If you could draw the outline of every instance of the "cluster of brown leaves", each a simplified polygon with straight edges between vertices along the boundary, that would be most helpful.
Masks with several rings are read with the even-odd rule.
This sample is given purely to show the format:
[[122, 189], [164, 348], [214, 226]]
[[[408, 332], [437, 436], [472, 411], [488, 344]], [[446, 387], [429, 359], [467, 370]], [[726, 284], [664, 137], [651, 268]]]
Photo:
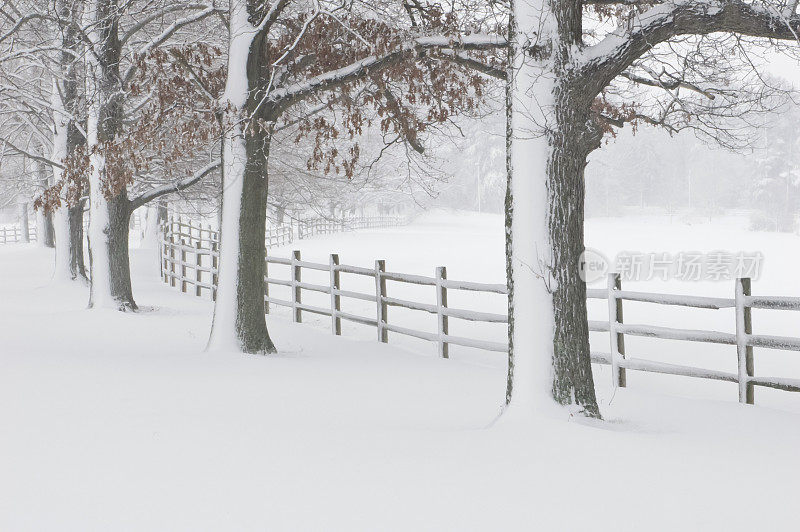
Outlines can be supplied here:
[[[130, 94], [135, 97], [142, 97], [145, 86], [150, 95], [148, 102], [143, 109], [139, 120], [129, 128], [127, 137], [132, 140], [131, 149], [125, 155], [143, 163], [140, 172], [150, 172], [157, 163], [160, 179], [167, 181], [186, 177], [181, 163], [190, 161], [195, 153], [206, 151], [209, 145], [218, 140], [221, 134], [216, 115], [216, 101], [224, 86], [226, 72], [220, 48], [203, 44], [159, 49], [140, 59], [137, 79], [130, 85]], [[134, 154], [135, 149], [143, 153], [143, 157]]]
[[630, 123], [634, 134], [637, 132], [639, 122], [638, 105], [634, 102], [626, 102], [621, 104], [610, 102], [606, 91], [604, 91], [594, 99], [591, 108], [592, 115], [599, 118], [596, 122], [604, 136], [608, 134], [612, 138], [616, 138], [616, 130], [614, 126], [618, 126], [623, 123]]
[[77, 206], [88, 189], [88, 176], [91, 170], [90, 159], [85, 145], [81, 144], [70, 153], [64, 161], [58, 161], [65, 166], [60, 180], [44, 190], [34, 201], [34, 209], [42, 209], [47, 213], [65, 204], [69, 206]]
[[101, 153], [106, 163], [102, 180], [102, 193], [109, 199], [118, 195], [139, 176], [145, 176], [158, 170], [158, 181], [168, 181], [185, 177], [182, 173], [187, 166], [179, 163], [190, 161], [195, 153], [204, 151], [220, 134], [214, 110], [216, 96], [224, 86], [225, 72], [220, 60], [221, 52], [218, 48], [200, 44], [187, 47], [161, 49], [137, 58], [137, 76], [128, 87], [129, 98], [147, 98], [135, 116], [130, 118], [112, 140], [101, 142], [89, 154], [85, 146], [79, 146], [62, 162], [65, 167], [63, 178], [48, 189], [36, 200], [35, 205], [47, 209], [59, 207], [64, 199], [69, 206], [76, 205], [87, 189], [88, 175], [91, 170], [90, 155]]
[[[356, 170], [361, 150], [356, 146], [358, 136], [364, 133], [365, 128], [376, 126], [385, 137], [403, 137], [417, 150], [422, 151], [417, 139], [432, 126], [446, 122], [457, 115], [474, 111], [482, 101], [487, 81], [482, 75], [450, 61], [437, 52], [428, 51], [421, 54], [406, 54], [385, 67], [345, 86], [316, 97], [315, 103], [328, 105], [335, 116], [313, 116], [299, 120], [295, 142], [310, 138], [313, 146], [307, 162], [308, 170], [340, 174], [351, 178]], [[409, 30], [394, 27], [381, 21], [352, 15], [345, 20], [346, 27], [338, 21], [324, 16], [309, 22], [305, 13], [283, 22], [285, 29], [281, 36], [270, 43], [268, 54], [272, 60], [283, 57], [281, 64], [287, 69], [282, 84], [291, 84], [346, 67], [369, 56], [381, 57], [394, 54], [413, 38]], [[420, 11], [431, 34], [454, 35], [457, 29], [455, 17], [437, 5]], [[305, 27], [305, 32], [294, 48], [284, 56]], [[346, 150], [340, 149], [343, 137], [352, 145]]]

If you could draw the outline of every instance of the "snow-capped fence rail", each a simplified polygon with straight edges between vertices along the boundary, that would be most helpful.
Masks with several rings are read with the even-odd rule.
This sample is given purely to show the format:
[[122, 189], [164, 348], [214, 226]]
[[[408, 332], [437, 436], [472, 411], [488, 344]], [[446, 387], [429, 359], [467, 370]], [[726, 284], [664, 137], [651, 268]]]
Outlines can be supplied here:
[[[15, 243], [24, 241], [20, 223], [11, 225], [0, 227], [0, 244]], [[139, 213], [133, 213], [130, 222], [131, 231], [140, 229], [142, 222]], [[38, 238], [37, 226], [34, 224], [28, 224], [29, 242], [36, 242]], [[85, 218], [83, 224], [84, 234], [88, 233], [88, 218]]]
[[[610, 332], [610, 352], [591, 352], [592, 362], [611, 365], [615, 385], [626, 386], [626, 369], [686, 376], [734, 382], [738, 384], [740, 402], [754, 404], [754, 386], [760, 386], [790, 391], [800, 391], [800, 379], [758, 376], [754, 374], [753, 347], [784, 350], [800, 351], [800, 338], [752, 334], [751, 309], [800, 310], [800, 297], [752, 296], [750, 278], [736, 279], [733, 298], [720, 298], [623, 291], [618, 274], [610, 274], [607, 289], [587, 289], [587, 297], [609, 300], [609, 321], [589, 321], [589, 331]], [[659, 362], [628, 357], [625, 351], [624, 340], [625, 335], [737, 346], [737, 369], [736, 373]], [[701, 330], [672, 328], [638, 324], [626, 324], [623, 320], [622, 304], [624, 300], [707, 309], [733, 308], [735, 312], [735, 333]]]
[[[738, 384], [740, 402], [754, 404], [754, 387], [761, 386], [790, 391], [800, 391], [800, 379], [755, 376], [753, 347], [800, 351], [800, 338], [752, 334], [751, 309], [800, 310], [800, 297], [751, 296], [750, 279], [737, 279], [733, 298], [725, 298], [641, 292], [622, 289], [619, 274], [610, 274], [606, 288], [587, 288], [587, 299], [607, 300], [609, 312], [607, 320], [588, 320], [589, 331], [609, 333], [610, 352], [591, 352], [591, 358], [594, 363], [611, 365], [614, 386], [626, 387], [627, 370], [641, 371], [734, 382]], [[304, 312], [329, 317], [333, 334], [342, 334], [342, 319], [376, 328], [378, 342], [388, 342], [390, 332], [410, 336], [436, 343], [440, 357], [448, 358], [450, 344], [498, 352], [507, 351], [507, 343], [454, 335], [449, 330], [449, 318], [478, 322], [507, 324], [508, 315], [457, 308], [448, 305], [448, 290], [460, 290], [491, 294], [507, 295], [506, 285], [453, 280], [447, 279], [446, 267], [437, 267], [433, 276], [416, 275], [387, 271], [385, 260], [376, 260], [373, 267], [341, 264], [337, 254], [331, 254], [327, 263], [304, 261], [298, 251], [293, 251], [290, 257], [265, 256], [265, 312], [269, 313], [271, 305], [290, 308], [293, 321], [302, 322]], [[170, 220], [163, 228], [161, 244], [161, 273], [163, 281], [186, 292], [215, 297], [218, 256], [217, 232], [180, 221]], [[633, 336], [736, 346], [737, 372], [731, 372], [659, 362], [630, 356], [625, 349], [625, 336]], [[735, 313], [735, 333], [624, 323], [623, 316], [623, 301], [706, 309], [734, 308]], [[423, 331], [390, 323], [391, 306], [432, 314], [437, 317], [436, 332]], [[387, 281], [433, 287], [431, 302], [421, 302], [390, 295], [387, 291]], [[375, 290], [357, 291], [342, 289], [341, 273], [369, 278]], [[347, 299], [365, 301], [374, 305], [374, 316], [365, 316], [342, 310], [342, 301]], [[330, 303], [325, 306], [303, 302], [303, 293], [314, 292], [328, 295]], [[304, 281], [303, 271], [327, 272], [328, 281], [323, 284]], [[289, 299], [279, 299], [269, 293], [272, 286], [288, 287]], [[269, 265], [280, 265], [289, 268], [288, 278], [277, 278]]]
[[[219, 237], [219, 232], [209, 224], [202, 224], [177, 216], [170, 215], [161, 230], [163, 243], [163, 237], [169, 238], [172, 242], [178, 244], [182, 242], [194, 245], [199, 242], [207, 249], [216, 251]], [[294, 233], [291, 227], [287, 225], [280, 225], [268, 229], [265, 236], [265, 244], [267, 248], [286, 245], [294, 241]]]
[[[506, 295], [506, 285], [449, 280], [444, 267], [437, 268], [433, 277], [386, 271], [385, 262], [378, 259], [372, 268], [341, 264], [337, 254], [331, 255], [328, 263], [316, 263], [301, 260], [300, 251], [294, 251], [289, 258], [265, 256], [265, 312], [269, 312], [271, 305], [291, 308], [294, 322], [302, 322], [304, 312], [330, 317], [333, 334], [341, 334], [343, 320], [376, 327], [379, 342], [388, 342], [390, 332], [411, 336], [437, 343], [440, 356], [448, 357], [450, 344], [501, 352], [507, 351], [506, 343], [452, 335], [449, 331], [449, 318], [490, 323], [507, 323], [507, 315], [448, 307], [448, 290], [461, 290]], [[170, 219], [163, 227], [160, 251], [161, 276], [164, 282], [199, 296], [210, 294], [213, 300], [216, 296], [216, 278], [218, 262], [218, 235], [216, 231], [179, 220]], [[397, 307], [430, 313], [437, 316], [437, 332], [421, 331], [389, 323], [389, 307]], [[435, 303], [429, 304], [388, 296], [387, 281], [435, 287]], [[368, 293], [341, 289], [341, 273], [371, 278], [375, 290]], [[375, 316], [370, 317], [342, 311], [342, 299], [353, 299], [375, 303]], [[304, 290], [330, 295], [330, 305], [323, 307], [303, 302]], [[329, 282], [323, 285], [303, 282], [303, 270], [327, 271]], [[289, 266], [289, 280], [270, 276], [270, 265]], [[284, 286], [290, 289], [291, 299], [280, 299], [270, 295], [270, 286]], [[362, 227], [373, 227], [368, 220]]]
[[[500, 285], [448, 280], [445, 267], [436, 268], [435, 276], [431, 277], [386, 271], [385, 260], [376, 260], [373, 268], [340, 264], [338, 254], [332, 254], [328, 263], [315, 263], [302, 260], [299, 251], [295, 250], [290, 258], [266, 257], [266, 264], [279, 264], [289, 266], [291, 274], [289, 280], [273, 278], [268, 275], [265, 279], [266, 291], [265, 301], [267, 313], [271, 304], [291, 308], [294, 322], [302, 322], [302, 311], [331, 317], [332, 333], [341, 335], [341, 319], [375, 327], [379, 342], [388, 342], [389, 332], [411, 336], [437, 343], [439, 355], [447, 359], [449, 355], [449, 345], [453, 344], [499, 352], [507, 351], [507, 344], [452, 335], [449, 331], [449, 317], [473, 321], [495, 323], [507, 323], [507, 315], [452, 308], [447, 305], [447, 289], [467, 290], [490, 293], [505, 294], [505, 285]], [[389, 306], [427, 312], [437, 316], [437, 332], [422, 331], [391, 324], [389, 320]], [[392, 297], [387, 294], [387, 281], [435, 287], [436, 303], [430, 304]], [[368, 277], [374, 280], [375, 291], [370, 293], [342, 290], [340, 283], [340, 273]], [[341, 311], [341, 298], [351, 298], [375, 303], [375, 318]], [[310, 306], [302, 301], [302, 294], [304, 290], [330, 295], [330, 307]], [[314, 284], [303, 282], [301, 272], [305, 269], [329, 272], [330, 282], [326, 285]], [[289, 286], [292, 300], [282, 300], [269, 296], [269, 285]]]

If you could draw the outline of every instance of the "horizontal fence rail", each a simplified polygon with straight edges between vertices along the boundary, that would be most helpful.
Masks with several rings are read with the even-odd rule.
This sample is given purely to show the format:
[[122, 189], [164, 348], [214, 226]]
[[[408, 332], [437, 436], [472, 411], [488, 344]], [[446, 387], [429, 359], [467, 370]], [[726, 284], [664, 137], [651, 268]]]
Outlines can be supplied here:
[[319, 235], [323, 235], [365, 229], [389, 227], [403, 225], [407, 223], [407, 219], [399, 216], [390, 216], [382, 215], [380, 216], [358, 217], [352, 218], [332, 219], [322, 218], [302, 219], [297, 221], [297, 233], [298, 239], [304, 239]]
[[[29, 237], [27, 241], [23, 239], [22, 224], [13, 224], [0, 227], [0, 244], [23, 242], [36, 242], [39, 238], [36, 224], [29, 224], [28, 229]], [[138, 212], [131, 215], [130, 226], [131, 231], [142, 229], [142, 220]], [[83, 227], [85, 235], [88, 231], [88, 217], [84, 217]]]
[[[589, 330], [610, 333], [610, 352], [592, 352], [591, 357], [593, 362], [610, 365], [615, 385], [626, 386], [626, 369], [735, 382], [738, 384], [740, 403], [754, 404], [754, 386], [760, 386], [790, 391], [800, 391], [800, 379], [754, 376], [753, 347], [796, 351], [800, 351], [800, 339], [791, 337], [755, 335], [752, 330], [752, 309], [800, 310], [800, 297], [772, 297], [751, 295], [751, 282], [749, 278], [735, 279], [734, 298], [720, 298], [622, 291], [619, 274], [611, 273], [607, 290], [590, 290], [587, 294], [588, 298], [607, 299], [609, 303], [609, 322], [589, 321]], [[737, 373], [732, 373], [626, 357], [624, 339], [625, 335], [737, 346]], [[735, 312], [735, 333], [702, 330], [673, 328], [639, 324], [628, 324], [623, 322], [622, 304], [624, 300], [707, 309], [733, 308]]]
[[[657, 293], [623, 290], [619, 274], [611, 273], [605, 289], [587, 288], [587, 298], [608, 301], [608, 320], [588, 320], [589, 331], [609, 333], [609, 352], [590, 352], [592, 363], [611, 365], [613, 385], [626, 387], [628, 370], [710, 379], [738, 383], [739, 402], [753, 404], [755, 385], [789, 391], [800, 391], [800, 379], [756, 376], [754, 370], [753, 347], [800, 351], [800, 338], [753, 334], [751, 309], [800, 310], [800, 297], [778, 297], [752, 296], [749, 278], [736, 279], [734, 298], [725, 298]], [[294, 322], [302, 322], [304, 312], [330, 317], [332, 334], [341, 335], [343, 320], [374, 327], [379, 342], [388, 342], [390, 333], [410, 336], [436, 343], [439, 356], [448, 358], [450, 344], [497, 352], [507, 352], [507, 343], [450, 334], [450, 318], [474, 322], [508, 324], [508, 315], [450, 307], [448, 303], [448, 291], [459, 290], [491, 294], [507, 295], [506, 285], [447, 279], [446, 267], [437, 267], [433, 276], [414, 275], [386, 270], [386, 261], [376, 260], [373, 267], [341, 264], [337, 254], [331, 254], [327, 263], [304, 261], [299, 251], [293, 251], [290, 257], [265, 256], [265, 312], [269, 314], [271, 305], [289, 308]], [[208, 294], [215, 300], [218, 259], [218, 235], [216, 231], [184, 221], [171, 219], [163, 225], [160, 252], [161, 275], [164, 282], [199, 296]], [[737, 372], [727, 372], [629, 357], [625, 349], [625, 336], [644, 337], [736, 346]], [[623, 301], [716, 310], [730, 308], [735, 310], [735, 333], [626, 323], [623, 319]], [[391, 307], [408, 309], [436, 315], [436, 332], [418, 330], [393, 324], [389, 320]], [[431, 287], [436, 295], [429, 303], [388, 295], [386, 281]], [[342, 289], [341, 274], [369, 277], [374, 288], [370, 293]], [[342, 310], [342, 300], [362, 300], [374, 304], [374, 316], [363, 316]], [[328, 295], [330, 303], [323, 306], [309, 304], [303, 301], [303, 292], [314, 292]], [[328, 272], [325, 285], [303, 281], [303, 270]], [[281, 299], [270, 295], [270, 286], [289, 287], [290, 299]], [[289, 267], [289, 279], [272, 276], [270, 264]]]
[[35, 242], [37, 239], [37, 227], [31, 224], [28, 228], [28, 239], [25, 241], [23, 231], [21, 225], [13, 225], [11, 226], [3, 226], [0, 230], [0, 243], [4, 244], [20, 242]]

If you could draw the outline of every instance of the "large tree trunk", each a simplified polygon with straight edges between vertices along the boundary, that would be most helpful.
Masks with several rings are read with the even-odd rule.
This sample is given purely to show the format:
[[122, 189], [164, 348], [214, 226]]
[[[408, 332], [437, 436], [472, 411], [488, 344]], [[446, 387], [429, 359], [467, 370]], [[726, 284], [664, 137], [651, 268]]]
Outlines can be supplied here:
[[[83, 252], [83, 205], [80, 201], [76, 206], [68, 206], [66, 197], [62, 197], [60, 205], [55, 208], [52, 214], [54, 230], [55, 248], [55, 264], [53, 278], [57, 280], [74, 280], [79, 279], [86, 280]], [[68, 117], [64, 109], [71, 109], [73, 105], [67, 106], [62, 100], [62, 94], [68, 96], [75, 93], [68, 90], [70, 85], [65, 83], [66, 90], [60, 90], [54, 81], [54, 88], [52, 98], [52, 105], [55, 110], [52, 159], [57, 162], [63, 162], [69, 153], [76, 147], [78, 134]], [[62, 180], [63, 169], [53, 166], [53, 180], [56, 184]], [[66, 192], [67, 185], [61, 189]]]
[[[219, 283], [212, 332], [212, 343], [221, 340], [228, 345], [233, 338], [238, 348], [249, 353], [267, 353], [276, 351], [266, 328], [264, 300], [266, 205], [267, 185], [266, 160], [269, 143], [268, 134], [250, 134], [244, 142], [247, 160], [242, 173], [236, 172], [237, 168], [225, 164], [223, 214]], [[241, 187], [227, 187], [234, 179], [241, 182]], [[234, 238], [237, 243], [236, 247], [229, 245]], [[235, 271], [236, 279], [231, 279], [231, 270]], [[236, 252], [235, 261], [232, 255], [235, 248]], [[226, 157], [234, 153], [226, 151]], [[237, 215], [229, 214], [234, 209]], [[238, 217], [238, 225], [233, 219]]]
[[569, 79], [569, 49], [580, 36], [580, 6], [564, 2], [517, 2], [515, 17], [519, 30], [516, 41], [519, 50], [528, 45], [526, 52], [515, 54], [512, 102], [511, 176], [507, 206], [512, 211], [509, 240], [510, 332], [509, 378], [507, 398], [510, 409], [528, 415], [553, 409], [555, 403], [594, 417], [599, 417], [592, 379], [586, 316], [585, 286], [579, 275], [579, 261], [583, 248], [584, 194], [583, 171], [586, 159], [585, 132], [588, 116], [588, 105], [581, 97], [581, 86]]
[[54, 229], [52, 213], [48, 211], [39, 210], [37, 213], [37, 241], [40, 247], [53, 248], [55, 247], [54, 234]]
[[261, 83], [268, 60], [265, 53], [263, 36], [257, 38], [249, 21], [248, 0], [233, 0], [231, 4], [229, 58], [228, 76], [223, 107], [227, 107], [226, 122], [230, 124], [224, 136], [222, 179], [223, 189], [220, 250], [217, 296], [209, 345], [210, 349], [233, 349], [251, 353], [269, 353], [276, 351], [267, 331], [264, 308], [265, 243], [267, 182], [267, 163], [271, 133], [249, 120], [258, 117], [260, 123], [275, 123], [270, 110], [261, 107]]
[[84, 239], [83, 216], [83, 204], [72, 207], [60, 207], [54, 211], [53, 216], [54, 220], [56, 252], [56, 261], [54, 271], [54, 280], [76, 280], [87, 281], [83, 244]]
[[[39, 207], [37, 210], [37, 242], [40, 247], [54, 248], [54, 232], [52, 212]], [[37, 161], [37, 173], [42, 191], [49, 187], [49, 180], [46, 167], [43, 162]]]
[[108, 198], [104, 192], [105, 184], [115, 177], [107, 175], [108, 170], [104, 154], [103, 143], [112, 142], [120, 129], [122, 118], [120, 76], [119, 66], [121, 50], [119, 38], [119, 12], [116, 0], [93, 0], [92, 5], [93, 24], [90, 37], [94, 45], [94, 53], [88, 53], [87, 70], [87, 93], [90, 101], [87, 124], [87, 141], [92, 169], [89, 176], [90, 202], [89, 237], [91, 281], [89, 307], [117, 308], [123, 310], [137, 308], [132, 296], [128, 250], [128, 239], [130, 206], [124, 186], [118, 195]]
[[73, 275], [73, 278], [87, 279], [84, 252], [84, 208], [83, 201], [76, 206], [69, 208], [68, 214], [69, 236], [69, 259], [70, 271]]
[[[52, 212], [53, 230], [56, 251], [55, 255], [54, 280], [87, 280], [84, 258], [83, 243], [83, 214], [84, 204], [80, 200], [77, 205], [69, 206], [65, 197], [61, 197], [61, 204]], [[60, 162], [78, 145], [80, 135], [65, 116], [61, 115], [60, 119], [56, 117], [53, 141], [53, 160]], [[54, 183], [62, 179], [63, 170], [54, 166], [53, 171]], [[61, 99], [57, 90], [53, 94], [54, 108], [58, 109], [61, 104]]]
[[93, 210], [89, 230], [90, 265], [92, 274], [90, 288], [90, 307], [115, 308], [122, 310], [137, 310], [132, 294], [129, 257], [129, 232], [130, 210], [127, 194], [123, 193], [107, 201], [99, 224], [93, 225], [94, 218], [98, 213], [97, 209]]
[[[76, 24], [69, 24], [61, 31], [62, 49], [59, 67], [60, 79], [54, 79], [51, 101], [54, 112], [53, 147], [52, 160], [61, 163], [80, 144], [86, 141], [71, 118], [76, 112], [76, 104], [78, 93], [78, 82], [75, 62], [76, 52], [81, 47], [81, 37]], [[77, 205], [68, 206], [65, 185], [61, 204], [52, 213], [56, 251], [54, 279], [61, 280], [87, 280], [84, 258], [83, 243], [83, 201], [78, 201]], [[62, 20], [79, 21], [82, 9], [82, 1], [57, 0], [56, 9]], [[59, 183], [62, 179], [63, 169], [53, 166], [53, 184]]]
[[580, 260], [584, 250], [584, 201], [585, 195], [584, 172], [587, 155], [583, 138], [589, 115], [579, 101], [573, 101], [572, 97], [579, 88], [570, 82], [556, 87], [556, 131], [552, 137], [547, 170], [547, 186], [549, 194], [549, 237], [552, 244], [553, 305], [555, 311], [553, 396], [559, 404], [575, 404], [589, 416], [596, 417], [600, 415], [596, 400], [591, 364], [586, 302], [586, 285], [579, 275]]

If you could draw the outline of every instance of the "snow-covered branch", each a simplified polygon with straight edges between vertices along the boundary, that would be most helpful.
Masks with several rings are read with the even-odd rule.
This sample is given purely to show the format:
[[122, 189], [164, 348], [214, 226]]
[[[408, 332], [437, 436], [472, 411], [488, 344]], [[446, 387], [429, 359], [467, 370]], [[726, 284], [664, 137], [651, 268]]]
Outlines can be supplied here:
[[12, 27], [0, 36], [0, 43], [6, 40], [13, 35], [25, 24], [30, 21], [35, 20], [50, 20], [51, 18], [49, 15], [40, 13], [32, 13], [27, 15], [23, 16], [16, 20]]
[[[178, 20], [174, 22], [140, 49], [138, 51], [138, 55], [144, 55], [155, 49], [165, 42], [177, 31], [186, 26], [197, 22], [216, 12], [217, 10], [212, 3], [205, 8], [198, 12]], [[126, 83], [132, 79], [137, 69], [137, 64], [135, 63], [128, 68], [122, 79]]]
[[132, 211], [161, 196], [183, 190], [192, 186], [199, 182], [206, 176], [221, 166], [221, 160], [216, 160], [190, 176], [182, 180], [166, 185], [149, 190], [130, 200], [130, 210]]
[[800, 26], [800, 16], [793, 14], [789, 17], [784, 16], [778, 4], [773, 6], [747, 3], [737, 0], [730, 1], [711, 0], [707, 1], [685, 0], [677, 0], [657, 5], [622, 24], [597, 44], [586, 49], [577, 59], [577, 71], [587, 74], [593, 85], [591, 89], [595, 95], [614, 78], [622, 73], [638, 58], [658, 44], [680, 35], [703, 35], [718, 32], [732, 33], [745, 36], [785, 40], [796, 40]]
[[681, 79], [672, 78], [671, 76], [666, 76], [670, 79], [663, 79], [663, 77], [654, 75], [652, 78], [644, 77], [628, 71], [623, 71], [619, 76], [625, 78], [634, 83], [663, 89], [669, 91], [682, 88], [696, 92], [710, 99], [715, 99], [715, 95], [711, 91], [703, 89], [694, 84]]
[[503, 80], [507, 79], [507, 74], [506, 69], [486, 64], [463, 53], [449, 50], [443, 50], [441, 56], [448, 60], [484, 74], [495, 78]]
[[168, 6], [154, 13], [140, 21], [127, 30], [120, 40], [122, 44], [126, 43], [137, 33], [149, 24], [161, 18], [165, 15], [171, 12], [195, 9], [205, 10], [209, 8], [208, 3], [186, 4], [177, 3]]
[[256, 28], [256, 33], [264, 33], [268, 32], [290, 2], [290, 0], [277, 0], [270, 8]]
[[270, 99], [284, 106], [291, 105], [305, 98], [325, 90], [329, 90], [359, 79], [393, 65], [416, 54], [435, 49], [450, 50], [476, 50], [501, 48], [507, 45], [506, 39], [501, 36], [476, 34], [456, 39], [444, 36], [420, 37], [383, 56], [372, 55], [342, 68], [331, 71], [275, 91], [270, 94]]
[[0, 138], [0, 144], [1, 144], [20, 155], [21, 155], [35, 161], [44, 163], [57, 168], [63, 169], [64, 165], [19, 147], [6, 139]]

